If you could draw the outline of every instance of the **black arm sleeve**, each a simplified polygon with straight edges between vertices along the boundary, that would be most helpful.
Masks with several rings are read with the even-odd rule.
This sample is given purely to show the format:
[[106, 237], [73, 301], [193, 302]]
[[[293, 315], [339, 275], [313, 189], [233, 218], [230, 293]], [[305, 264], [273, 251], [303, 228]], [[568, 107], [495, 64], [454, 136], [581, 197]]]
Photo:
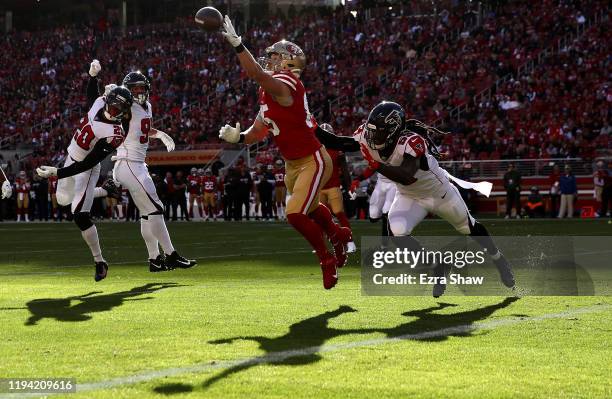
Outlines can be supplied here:
[[394, 182], [404, 185], [410, 185], [418, 180], [414, 177], [419, 168], [419, 158], [412, 157], [411, 155], [405, 154], [401, 166], [393, 166], [381, 164], [377, 171]]
[[57, 171], [57, 175], [59, 179], [70, 177], [88, 170], [95, 166], [103, 160], [116, 149], [114, 145], [105, 139], [101, 139], [96, 144], [90, 153], [80, 162], [76, 162], [66, 167], [60, 168]]
[[360, 151], [360, 144], [351, 137], [339, 136], [332, 133], [328, 132], [318, 126], [315, 133], [321, 143], [327, 148], [347, 152], [351, 152]]
[[97, 77], [91, 77], [90, 75], [89, 80], [87, 86], [86, 92], [87, 98], [87, 109], [90, 109], [95, 101], [102, 93], [100, 93], [99, 86], [99, 81]]

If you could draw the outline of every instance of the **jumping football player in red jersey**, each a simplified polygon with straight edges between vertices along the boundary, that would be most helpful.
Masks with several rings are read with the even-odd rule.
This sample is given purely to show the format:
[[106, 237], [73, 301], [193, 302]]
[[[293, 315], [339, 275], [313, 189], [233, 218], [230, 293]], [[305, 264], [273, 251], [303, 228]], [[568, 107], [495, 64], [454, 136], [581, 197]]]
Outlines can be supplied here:
[[[251, 144], [262, 140], [272, 132], [274, 141], [285, 161], [286, 171], [285, 181], [287, 189], [291, 196], [286, 205], [286, 213], [288, 222], [309, 241], [318, 256], [322, 270], [324, 288], [331, 289], [337, 282], [337, 267], [341, 267], [345, 264], [347, 257], [345, 246], [351, 239], [350, 230], [339, 226], [333, 222], [332, 216], [328, 208], [319, 204], [320, 190], [330, 178], [332, 170], [332, 163], [328, 153], [315, 136], [317, 125], [309, 110], [305, 89], [300, 79], [300, 75], [306, 64], [304, 53], [296, 44], [285, 40], [275, 43], [266, 49], [265, 70], [253, 57], [236, 33], [229, 17], [225, 15], [223, 35], [234, 48], [241, 64], [247, 75], [258, 83], [260, 111], [252, 126], [242, 133], [239, 122], [235, 127], [227, 125], [221, 128], [219, 137], [227, 142]], [[334, 248], [334, 254], [329, 252], [325, 243], [324, 234], [328, 237]]]

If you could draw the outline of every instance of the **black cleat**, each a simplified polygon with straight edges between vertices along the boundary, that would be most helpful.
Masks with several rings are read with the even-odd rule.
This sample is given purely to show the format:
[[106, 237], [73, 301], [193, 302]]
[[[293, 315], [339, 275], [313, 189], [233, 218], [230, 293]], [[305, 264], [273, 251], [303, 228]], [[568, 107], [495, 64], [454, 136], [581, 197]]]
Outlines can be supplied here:
[[108, 266], [106, 262], [102, 261], [103, 262], [96, 262], [95, 265], [95, 273], [94, 278], [96, 282], [98, 282], [102, 280], [107, 277]]
[[513, 273], [511, 268], [507, 260], [501, 252], [499, 252], [501, 256], [499, 259], [493, 261], [497, 268], [500, 275], [501, 280], [504, 285], [509, 288], [513, 288], [515, 285], [515, 281]]
[[166, 261], [165, 263], [167, 267], [172, 269], [179, 268], [185, 269], [190, 268], [196, 265], [198, 263], [194, 260], [185, 259], [181, 256], [175, 251], [166, 257]]
[[436, 278], [435, 283], [432, 288], [432, 295], [434, 298], [438, 298], [444, 294], [446, 288], [446, 284], [444, 283], [446, 275], [446, 270], [445, 264], [441, 263], [442, 264], [435, 263], [433, 267], [433, 276]]
[[114, 180], [109, 178], [105, 181], [101, 187], [105, 190], [107, 191], [107, 196], [118, 200], [121, 201], [122, 197], [122, 193], [121, 186], [114, 181]]
[[173, 270], [172, 268], [167, 267], [164, 256], [160, 254], [155, 258], [157, 259], [149, 259], [149, 268], [150, 272], [159, 272]]

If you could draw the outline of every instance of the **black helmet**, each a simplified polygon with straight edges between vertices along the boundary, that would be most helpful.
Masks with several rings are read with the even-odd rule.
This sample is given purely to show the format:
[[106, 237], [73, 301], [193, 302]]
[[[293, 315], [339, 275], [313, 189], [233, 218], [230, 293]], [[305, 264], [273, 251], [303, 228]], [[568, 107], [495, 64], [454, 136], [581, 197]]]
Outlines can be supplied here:
[[384, 101], [374, 107], [370, 113], [366, 122], [364, 132], [364, 136], [369, 147], [379, 151], [394, 145], [403, 129], [405, 122], [405, 111], [400, 105], [394, 102]]
[[105, 117], [112, 121], [120, 121], [127, 117], [128, 117], [133, 102], [133, 98], [130, 90], [123, 86], [117, 86], [110, 91], [104, 98], [105, 104], [104, 109]]
[[135, 100], [138, 104], [143, 105], [148, 101], [151, 88], [150, 83], [148, 79], [144, 74], [139, 71], [134, 71], [127, 74], [124, 78], [122, 84], [126, 87], [131, 91], [138, 86], [145, 88], [143, 93], [134, 93], [133, 95]]

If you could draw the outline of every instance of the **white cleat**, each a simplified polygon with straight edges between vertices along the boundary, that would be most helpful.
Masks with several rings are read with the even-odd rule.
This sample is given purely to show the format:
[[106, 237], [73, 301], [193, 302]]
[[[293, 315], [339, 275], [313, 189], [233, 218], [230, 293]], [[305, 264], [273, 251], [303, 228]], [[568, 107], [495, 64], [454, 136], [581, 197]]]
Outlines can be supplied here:
[[355, 253], [357, 251], [356, 244], [352, 241], [351, 241], [347, 243], [347, 247], [346, 252], [349, 253]]

